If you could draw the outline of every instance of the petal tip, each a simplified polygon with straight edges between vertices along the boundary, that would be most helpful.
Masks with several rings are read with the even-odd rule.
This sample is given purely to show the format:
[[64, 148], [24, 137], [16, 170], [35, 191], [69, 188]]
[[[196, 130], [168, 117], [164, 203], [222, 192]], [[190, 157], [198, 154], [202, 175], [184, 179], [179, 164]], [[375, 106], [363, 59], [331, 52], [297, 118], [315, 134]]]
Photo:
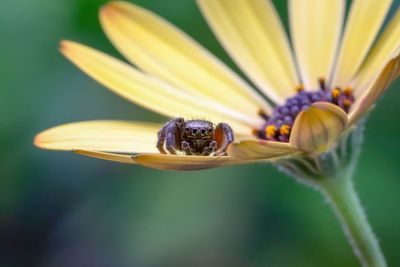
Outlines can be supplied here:
[[101, 16], [107, 16], [112, 14], [112, 13], [115, 9], [116, 6], [117, 8], [117, 3], [116, 1], [112, 1], [105, 4], [100, 7], [100, 11], [99, 12]]
[[49, 141], [48, 130], [44, 130], [46, 131], [41, 132], [34, 136], [33, 140], [33, 144], [36, 148], [50, 150], [58, 150], [53, 148], [50, 139]]
[[76, 153], [74, 154], [86, 155], [90, 152], [87, 150], [73, 148], [72, 150], [71, 148], [71, 152]]
[[33, 145], [38, 148], [43, 148], [42, 145], [42, 134], [40, 133], [36, 135], [35, 134], [33, 141]]
[[74, 45], [78, 44], [74, 42], [69, 40], [61, 40], [59, 43], [59, 51], [63, 54], [65, 55], [68, 54], [68, 53]]
[[115, 0], [117, 1], [111, 1], [105, 4], [100, 7], [100, 13], [106, 15], [110, 15], [114, 12], [119, 11], [117, 10], [122, 9], [127, 5], [133, 5], [133, 4], [123, 1], [119, 1]]
[[66, 49], [68, 45], [68, 41], [66, 40], [61, 40], [59, 44], [59, 50], [63, 53]]

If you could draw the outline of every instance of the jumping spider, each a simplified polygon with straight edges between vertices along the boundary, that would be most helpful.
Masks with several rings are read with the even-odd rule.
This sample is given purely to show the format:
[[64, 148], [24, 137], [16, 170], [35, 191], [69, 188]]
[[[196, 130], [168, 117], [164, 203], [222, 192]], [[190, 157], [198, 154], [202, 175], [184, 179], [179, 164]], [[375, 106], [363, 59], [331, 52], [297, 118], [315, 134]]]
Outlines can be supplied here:
[[214, 128], [213, 123], [205, 120], [190, 120], [186, 121], [182, 118], [177, 118], [169, 121], [162, 127], [158, 133], [158, 138], [157, 147], [161, 153], [177, 154], [177, 151], [181, 151], [187, 155], [201, 155], [205, 156], [214, 155], [216, 156], [221, 155], [226, 155], [226, 151], [228, 147], [234, 140], [234, 136], [233, 131], [229, 125], [225, 123], [220, 123]]

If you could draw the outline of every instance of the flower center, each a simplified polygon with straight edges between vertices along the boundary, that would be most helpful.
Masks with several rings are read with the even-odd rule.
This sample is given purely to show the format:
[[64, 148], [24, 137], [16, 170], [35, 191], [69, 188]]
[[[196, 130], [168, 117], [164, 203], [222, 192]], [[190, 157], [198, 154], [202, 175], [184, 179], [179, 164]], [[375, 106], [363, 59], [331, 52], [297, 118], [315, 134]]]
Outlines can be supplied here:
[[320, 87], [318, 91], [306, 91], [302, 85], [301, 85], [296, 88], [297, 92], [293, 97], [288, 98], [284, 104], [276, 106], [271, 116], [267, 116], [264, 114], [260, 114], [266, 121], [262, 128], [255, 131], [255, 135], [262, 139], [275, 141], [288, 142], [293, 124], [298, 114], [303, 110], [307, 109], [313, 102], [328, 102], [336, 105], [342, 108], [347, 113], [354, 102], [354, 95], [351, 87], [346, 87], [343, 89], [339, 87], [327, 88], [324, 79], [319, 79]]

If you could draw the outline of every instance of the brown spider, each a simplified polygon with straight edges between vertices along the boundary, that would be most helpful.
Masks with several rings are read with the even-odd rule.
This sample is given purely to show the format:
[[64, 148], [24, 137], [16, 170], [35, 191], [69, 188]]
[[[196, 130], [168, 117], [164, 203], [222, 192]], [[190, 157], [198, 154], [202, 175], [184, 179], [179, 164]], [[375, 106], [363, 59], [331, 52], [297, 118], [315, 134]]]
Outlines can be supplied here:
[[207, 156], [212, 155], [216, 156], [221, 155], [226, 155], [227, 148], [234, 140], [234, 136], [233, 131], [229, 125], [225, 123], [220, 123], [214, 128], [213, 123], [205, 120], [190, 120], [186, 121], [182, 118], [177, 118], [169, 121], [162, 127], [158, 133], [158, 138], [157, 147], [161, 153], [177, 154], [177, 151], [181, 151], [187, 155], [200, 155]]

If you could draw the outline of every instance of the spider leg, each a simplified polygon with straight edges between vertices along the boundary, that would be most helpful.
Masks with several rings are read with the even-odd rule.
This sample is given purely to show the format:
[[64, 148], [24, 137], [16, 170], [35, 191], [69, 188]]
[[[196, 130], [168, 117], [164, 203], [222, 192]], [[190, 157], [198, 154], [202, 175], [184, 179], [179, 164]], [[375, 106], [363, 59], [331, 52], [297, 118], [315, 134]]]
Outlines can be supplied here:
[[157, 136], [158, 136], [157, 143], [156, 145], [158, 150], [163, 154], [166, 154], [166, 152], [164, 148], [165, 138], [165, 126], [164, 126], [158, 131]]
[[[166, 154], [167, 154], [167, 150], [170, 154], [177, 154], [175, 151], [180, 150], [181, 146], [180, 141], [180, 136], [181, 126], [183, 125], [184, 119], [182, 118], [176, 118], [166, 123], [158, 133], [158, 136], [157, 147], [161, 153]], [[165, 145], [165, 150], [164, 147], [164, 143]]]
[[182, 141], [181, 146], [183, 152], [187, 155], [192, 155], [192, 148], [190, 147], [190, 143], [186, 141]]
[[202, 155], [204, 156], [208, 156], [215, 152], [217, 149], [217, 142], [215, 141], [211, 141], [213, 142], [210, 142], [209, 146], [208, 146], [203, 149]]
[[216, 128], [214, 134], [214, 139], [217, 143], [218, 145], [217, 149], [214, 154], [216, 156], [222, 155], [226, 155], [226, 151], [228, 147], [234, 140], [234, 134], [232, 129], [228, 124], [224, 123], [219, 123]]

